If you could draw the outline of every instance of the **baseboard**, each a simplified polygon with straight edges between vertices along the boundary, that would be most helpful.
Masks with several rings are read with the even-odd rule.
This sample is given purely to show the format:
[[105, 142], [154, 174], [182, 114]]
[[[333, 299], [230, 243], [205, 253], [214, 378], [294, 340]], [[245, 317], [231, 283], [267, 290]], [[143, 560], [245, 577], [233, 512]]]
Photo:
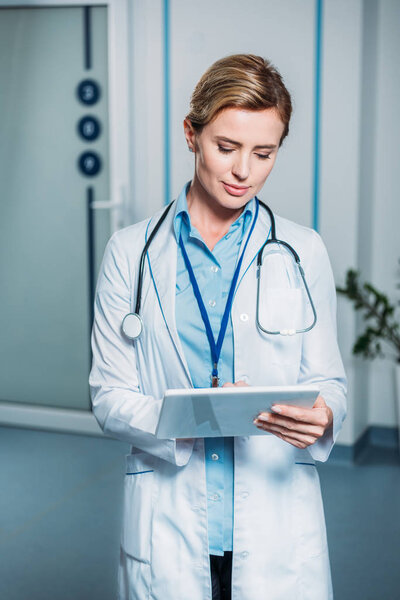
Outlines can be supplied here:
[[399, 450], [399, 431], [397, 427], [369, 426], [353, 445], [335, 444], [330, 455], [329, 460], [336, 460], [340, 461], [355, 462], [368, 447], [378, 447], [390, 449], [397, 451]]
[[399, 431], [397, 427], [370, 426], [368, 432], [369, 430], [369, 445], [395, 449], [399, 449]]

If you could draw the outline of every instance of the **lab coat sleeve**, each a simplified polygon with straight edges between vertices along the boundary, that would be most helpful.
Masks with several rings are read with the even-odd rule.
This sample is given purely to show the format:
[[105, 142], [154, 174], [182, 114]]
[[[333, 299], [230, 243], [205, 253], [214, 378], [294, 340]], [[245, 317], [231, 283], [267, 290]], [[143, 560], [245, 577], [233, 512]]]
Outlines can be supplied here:
[[317, 313], [317, 322], [314, 328], [303, 336], [302, 356], [299, 383], [319, 385], [321, 395], [333, 413], [333, 425], [312, 445], [307, 448], [314, 460], [326, 461], [337, 438], [346, 414], [346, 404], [347, 382], [337, 341], [336, 314], [336, 292], [334, 279], [327, 251], [319, 235], [313, 230], [313, 244], [309, 272], [305, 272]]
[[92, 367], [89, 379], [93, 413], [105, 434], [129, 443], [136, 448], [170, 462], [178, 466], [183, 466], [189, 461], [193, 447], [193, 441], [168, 439], [164, 440], [157, 439], [154, 434], [157, 425], [162, 399], [142, 394], [139, 388], [134, 344], [122, 334], [121, 325], [124, 316], [131, 311], [131, 293], [134, 278], [130, 272], [127, 255], [118, 239], [120, 232], [116, 232], [110, 240], [106, 248], [97, 284], [94, 311], [94, 322], [92, 332], [92, 350], [93, 356]]

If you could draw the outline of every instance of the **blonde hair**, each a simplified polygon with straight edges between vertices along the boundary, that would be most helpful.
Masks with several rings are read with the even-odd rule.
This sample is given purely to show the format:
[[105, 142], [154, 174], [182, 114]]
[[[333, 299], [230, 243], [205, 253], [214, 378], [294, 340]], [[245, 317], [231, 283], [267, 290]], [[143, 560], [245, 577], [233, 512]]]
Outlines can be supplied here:
[[200, 134], [203, 127], [213, 120], [224, 108], [235, 107], [250, 110], [261, 110], [275, 107], [284, 126], [284, 130], [280, 141], [280, 145], [289, 132], [289, 123], [292, 110], [291, 97], [283, 82], [281, 75], [269, 61], [259, 56], [248, 54], [236, 54], [222, 58], [211, 65], [198, 82], [192, 94], [190, 105], [190, 111], [186, 118], [190, 120], [194, 129]]

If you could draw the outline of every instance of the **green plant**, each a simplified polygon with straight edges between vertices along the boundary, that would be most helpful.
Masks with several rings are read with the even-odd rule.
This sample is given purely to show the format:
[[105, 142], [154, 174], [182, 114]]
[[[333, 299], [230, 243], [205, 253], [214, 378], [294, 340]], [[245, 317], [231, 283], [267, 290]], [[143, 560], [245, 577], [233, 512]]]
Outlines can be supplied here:
[[396, 310], [396, 306], [390, 302], [387, 296], [379, 291], [371, 284], [366, 282], [360, 283], [360, 273], [350, 268], [346, 274], [346, 284], [344, 288], [337, 287], [337, 292], [347, 297], [353, 302], [355, 309], [361, 311], [362, 316], [366, 326], [364, 332], [359, 335], [353, 347], [353, 353], [361, 355], [366, 358], [372, 359], [379, 356], [384, 357], [382, 349], [381, 341], [384, 341], [394, 348], [396, 355], [396, 361], [400, 363], [400, 324], [395, 314]]

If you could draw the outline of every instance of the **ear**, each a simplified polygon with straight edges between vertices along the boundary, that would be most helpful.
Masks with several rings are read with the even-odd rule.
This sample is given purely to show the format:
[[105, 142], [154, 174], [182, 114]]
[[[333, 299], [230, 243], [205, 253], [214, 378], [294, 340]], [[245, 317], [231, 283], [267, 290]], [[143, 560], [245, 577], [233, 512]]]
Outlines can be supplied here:
[[191, 152], [195, 152], [195, 143], [196, 133], [192, 125], [191, 121], [187, 118], [185, 118], [183, 122], [184, 132], [188, 147]]

